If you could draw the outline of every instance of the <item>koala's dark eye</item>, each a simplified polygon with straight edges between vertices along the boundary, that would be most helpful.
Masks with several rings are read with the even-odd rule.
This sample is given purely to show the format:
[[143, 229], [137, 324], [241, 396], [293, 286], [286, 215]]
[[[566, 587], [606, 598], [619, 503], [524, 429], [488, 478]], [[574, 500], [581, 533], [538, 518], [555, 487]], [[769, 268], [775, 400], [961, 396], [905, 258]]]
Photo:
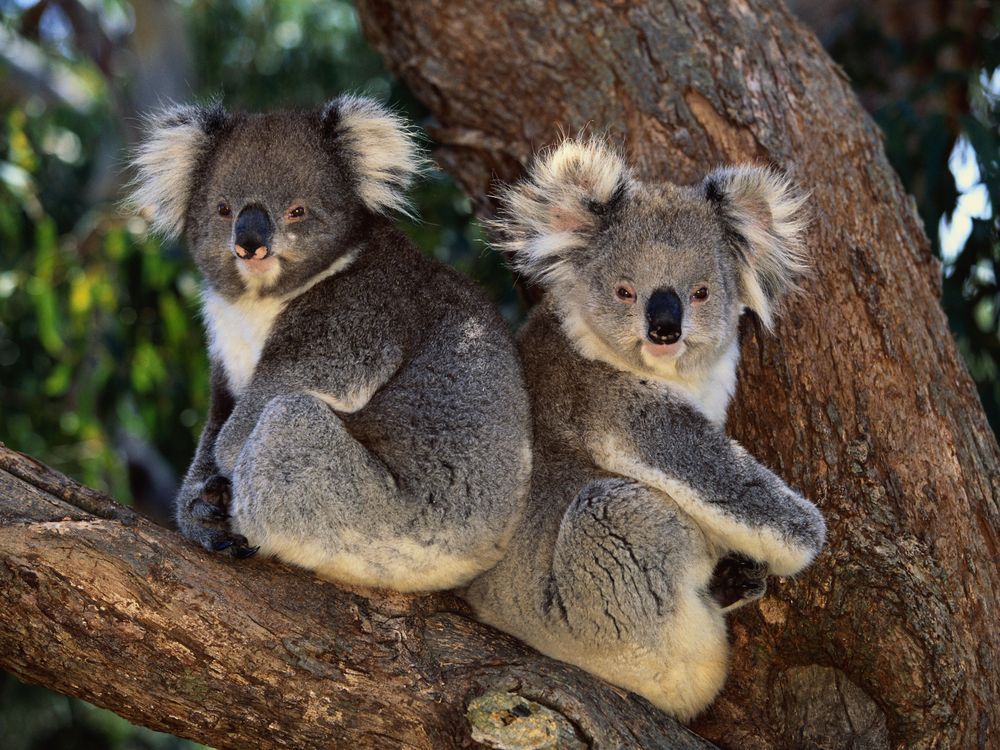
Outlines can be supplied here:
[[709, 295], [708, 289], [705, 287], [700, 287], [694, 291], [691, 295], [691, 301], [703, 301], [707, 299]]
[[294, 206], [286, 211], [286, 218], [291, 221], [305, 217], [306, 211], [303, 206]]
[[219, 216], [224, 217], [230, 217], [232, 212], [229, 204], [222, 200], [217, 206], [217, 212]]
[[616, 295], [619, 300], [627, 304], [631, 304], [635, 302], [636, 297], [636, 293], [633, 285], [626, 282], [621, 282], [616, 289]]

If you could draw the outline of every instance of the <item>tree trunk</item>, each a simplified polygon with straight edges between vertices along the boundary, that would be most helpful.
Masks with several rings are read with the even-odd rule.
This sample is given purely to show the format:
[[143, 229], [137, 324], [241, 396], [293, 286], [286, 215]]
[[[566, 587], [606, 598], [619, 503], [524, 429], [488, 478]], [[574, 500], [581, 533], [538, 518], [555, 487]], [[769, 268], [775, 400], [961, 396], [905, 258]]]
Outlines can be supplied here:
[[712, 746], [661, 715], [649, 704], [577, 670], [539, 656], [516, 641], [470, 620], [463, 604], [450, 596], [415, 597], [379, 592], [351, 593], [274, 562], [209, 554], [102, 495], [0, 445], [0, 666], [21, 678], [108, 708], [132, 721], [220, 748], [419, 748], [427, 750], [474, 747], [520, 748], [569, 747], [665, 747], [706, 750]]
[[761, 0], [557, 3], [552, 0], [523, 0], [486, 4], [464, 0], [358, 0], [365, 33], [436, 118], [439, 161], [485, 210], [493, 176], [515, 179], [532, 151], [587, 126], [623, 141], [642, 177], [691, 183], [720, 162], [775, 163], [811, 192], [815, 218], [808, 238], [817, 270], [772, 337], [746, 326], [739, 388], [730, 423], [732, 434], [823, 507], [831, 528], [829, 548], [803, 577], [775, 585], [759, 607], [750, 607], [732, 620], [735, 659], [726, 691], [695, 727], [718, 744], [732, 748], [811, 747], [983, 748], [1000, 746], [1000, 654], [998, 546], [1000, 455], [939, 306], [939, 271], [911, 201], [885, 160], [879, 133], [817, 41], [781, 6]]

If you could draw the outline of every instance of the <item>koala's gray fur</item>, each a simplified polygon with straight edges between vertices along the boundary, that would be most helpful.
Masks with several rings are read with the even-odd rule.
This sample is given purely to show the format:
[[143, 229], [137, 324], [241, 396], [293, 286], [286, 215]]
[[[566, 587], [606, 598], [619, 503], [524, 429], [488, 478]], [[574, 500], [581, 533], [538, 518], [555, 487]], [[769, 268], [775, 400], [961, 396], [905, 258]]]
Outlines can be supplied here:
[[206, 548], [251, 554], [254, 547], [342, 582], [412, 591], [450, 588], [466, 582], [498, 561], [522, 510], [530, 472], [530, 420], [522, 373], [511, 338], [493, 306], [463, 276], [422, 255], [382, 214], [407, 209], [405, 191], [421, 164], [410, 133], [395, 115], [369, 100], [341, 96], [317, 112], [230, 114], [216, 108], [181, 107], [152, 119], [149, 135], [138, 153], [133, 203], [152, 209], [154, 225], [171, 236], [184, 231], [204, 279], [204, 307], [212, 366], [212, 410], [177, 500], [176, 515], [180, 531]]
[[[800, 251], [801, 201], [775, 173], [750, 166], [719, 170], [695, 188], [637, 182], [619, 156], [599, 142], [567, 142], [535, 163], [527, 179], [505, 193], [500, 229], [517, 268], [548, 288], [546, 299], [533, 313], [518, 338], [534, 415], [535, 456], [528, 507], [503, 560], [463, 592], [482, 620], [517, 636], [548, 655], [576, 664], [638, 694], [684, 720], [707, 706], [725, 681], [728, 650], [723, 613], [743, 599], [762, 595], [764, 572], [790, 576], [806, 567], [825, 543], [825, 524], [818, 510], [724, 434], [722, 425], [735, 382], [738, 319], [749, 307], [769, 326], [778, 300], [805, 265]], [[652, 341], [653, 297], [678, 299], [676, 342], [668, 344]]]

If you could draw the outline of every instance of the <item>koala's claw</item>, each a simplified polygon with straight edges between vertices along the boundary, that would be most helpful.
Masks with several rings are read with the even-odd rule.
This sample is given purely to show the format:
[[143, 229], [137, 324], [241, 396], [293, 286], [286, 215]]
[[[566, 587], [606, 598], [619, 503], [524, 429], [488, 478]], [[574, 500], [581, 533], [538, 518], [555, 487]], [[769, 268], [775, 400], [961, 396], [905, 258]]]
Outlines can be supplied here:
[[222, 551], [230, 549], [233, 557], [240, 559], [244, 559], [253, 556], [259, 550], [259, 546], [249, 546], [249, 542], [243, 535], [237, 534], [227, 534], [226, 536], [212, 545], [213, 551]]
[[709, 590], [712, 596], [724, 611], [729, 611], [761, 598], [766, 593], [766, 579], [768, 572], [767, 564], [750, 558], [739, 553], [731, 553], [718, 561], [709, 585]]
[[251, 547], [247, 546], [245, 538], [243, 538], [244, 543], [236, 546], [233, 551], [234, 556], [240, 559], [248, 558], [256, 554], [259, 550], [259, 546], [255, 546]]
[[243, 535], [237, 534], [233, 534], [223, 531], [215, 531], [209, 538], [206, 547], [213, 551], [219, 552], [230, 550], [233, 557], [240, 559], [244, 559], [253, 556], [259, 550], [259, 546], [250, 546], [248, 540]]
[[206, 550], [218, 552], [229, 550], [234, 558], [243, 559], [253, 556], [259, 548], [250, 546], [248, 541], [244, 536], [230, 532], [228, 528], [229, 510], [231, 499], [231, 484], [229, 479], [220, 475], [215, 475], [206, 480], [199, 495], [192, 500], [189, 506], [190, 517], [193, 523], [186, 533], [189, 537], [200, 543]]

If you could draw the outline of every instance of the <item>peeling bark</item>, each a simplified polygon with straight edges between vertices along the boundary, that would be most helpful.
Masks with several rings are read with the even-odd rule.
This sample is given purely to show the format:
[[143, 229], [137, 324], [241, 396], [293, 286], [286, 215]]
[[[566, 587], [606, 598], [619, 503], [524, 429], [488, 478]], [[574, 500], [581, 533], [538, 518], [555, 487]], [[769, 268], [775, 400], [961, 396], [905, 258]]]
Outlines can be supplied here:
[[275, 562], [209, 554], [106, 497], [0, 445], [0, 666], [21, 678], [105, 707], [132, 721], [219, 748], [407, 748], [429, 750], [475, 747], [542, 748], [539, 739], [552, 738], [562, 747], [662, 747], [708, 750], [713, 746], [660, 715], [652, 706], [581, 672], [538, 655], [516, 641], [471, 620], [463, 603], [449, 596], [412, 597], [384, 592], [347, 591]]
[[693, 182], [721, 161], [775, 163], [812, 194], [815, 219], [808, 237], [817, 270], [772, 337], [746, 325], [739, 390], [730, 421], [731, 433], [822, 507], [831, 525], [831, 545], [806, 575], [774, 586], [767, 599], [733, 619], [734, 664], [726, 692], [694, 727], [725, 748], [815, 747], [986, 748], [1000, 744], [1000, 573], [997, 566], [1000, 517], [1000, 454], [938, 304], [940, 273], [912, 203], [885, 159], [878, 131], [820, 45], [783, 7], [758, 0], [652, 2], [523, 0], [485, 5], [464, 0], [358, 0], [365, 33], [436, 119], [437, 158], [487, 214], [493, 178], [515, 179], [533, 150], [589, 126], [623, 142], [643, 178]]

